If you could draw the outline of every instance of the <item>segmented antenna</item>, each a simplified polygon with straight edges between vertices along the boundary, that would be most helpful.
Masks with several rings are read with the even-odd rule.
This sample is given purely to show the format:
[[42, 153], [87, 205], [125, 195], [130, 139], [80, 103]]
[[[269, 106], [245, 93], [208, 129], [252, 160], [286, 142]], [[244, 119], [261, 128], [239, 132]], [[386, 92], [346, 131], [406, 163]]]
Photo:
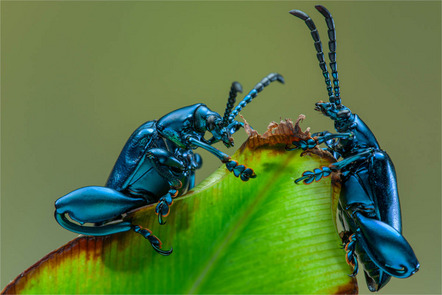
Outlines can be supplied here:
[[333, 93], [333, 88], [332, 88], [328, 70], [327, 69], [327, 65], [324, 59], [324, 55], [322, 49], [322, 44], [320, 39], [319, 34], [313, 21], [307, 14], [299, 10], [291, 10], [289, 13], [305, 21], [306, 25], [310, 29], [312, 37], [314, 41], [314, 45], [317, 52], [317, 58], [319, 62], [319, 65], [323, 73], [324, 79], [325, 77], [325, 82], [327, 87], [328, 95], [331, 101], [334, 100]]
[[229, 123], [229, 116], [233, 108], [236, 101], [237, 94], [238, 92], [242, 93], [243, 91], [241, 84], [238, 82], [233, 82], [230, 89], [229, 96], [225, 112], [223, 116], [222, 126], [227, 126]]
[[276, 73], [271, 73], [260, 81], [243, 99], [236, 107], [233, 111], [229, 117], [228, 122], [229, 123], [231, 123], [241, 110], [256, 97], [259, 92], [260, 92], [267, 86], [272, 82], [277, 81], [283, 84], [284, 84], [284, 79], [280, 74]]
[[338, 75], [337, 69], [336, 58], [336, 35], [334, 21], [329, 11], [324, 7], [320, 5], [314, 6], [325, 18], [328, 29], [329, 43], [329, 54], [330, 66], [332, 73], [334, 89], [335, 101], [334, 101], [337, 105], [341, 105], [340, 95], [340, 91]]

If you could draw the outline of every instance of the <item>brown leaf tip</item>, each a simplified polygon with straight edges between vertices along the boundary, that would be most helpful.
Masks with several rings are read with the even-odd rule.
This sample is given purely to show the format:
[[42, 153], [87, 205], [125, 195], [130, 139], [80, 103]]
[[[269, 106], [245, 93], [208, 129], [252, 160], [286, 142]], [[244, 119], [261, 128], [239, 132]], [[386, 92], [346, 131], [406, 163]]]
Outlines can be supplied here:
[[348, 295], [359, 294], [357, 279], [353, 277], [351, 281], [347, 284], [340, 287], [338, 289], [334, 294], [340, 294], [338, 295], [344, 294]]
[[63, 246], [51, 252], [31, 266], [19, 275], [4, 288], [0, 293], [1, 295], [8, 294], [18, 294], [28, 286], [28, 283], [31, 283], [33, 278], [36, 277], [49, 269], [54, 269], [60, 267], [65, 261], [79, 256], [82, 252], [87, 254], [87, 260], [96, 257], [101, 257], [103, 249], [103, 245], [108, 237], [106, 236], [99, 237], [87, 236], [79, 236]]
[[244, 129], [248, 136], [250, 139], [250, 137], [259, 136], [258, 132], [252, 128], [241, 114], [239, 114], [242, 119], [243, 119], [244, 123]]
[[256, 130], [252, 129], [248, 123], [244, 119], [244, 128], [249, 137], [246, 143], [249, 148], [254, 149], [264, 146], [287, 145], [291, 145], [295, 141], [306, 140], [312, 138], [308, 128], [303, 132], [299, 124], [305, 119], [305, 115], [300, 114], [298, 118], [295, 123], [290, 119], [281, 120], [279, 124], [275, 122], [272, 122], [268, 125], [267, 130], [264, 134], [260, 135]]
[[[268, 124], [267, 131], [261, 135], [249, 125], [247, 121], [241, 116], [244, 121], [244, 128], [249, 137], [246, 142], [242, 145], [241, 150], [245, 148], [254, 149], [267, 146], [278, 146], [278, 145], [291, 148], [294, 147], [293, 143], [298, 141], [312, 139], [309, 126], [305, 131], [301, 130], [300, 123], [307, 117], [301, 113], [293, 125], [293, 120], [289, 119], [281, 120], [279, 124], [274, 121]], [[322, 158], [326, 158], [332, 162], [336, 162], [336, 159], [327, 151], [315, 146], [314, 148], [305, 150], [301, 154], [301, 156], [312, 155], [316, 155]]]

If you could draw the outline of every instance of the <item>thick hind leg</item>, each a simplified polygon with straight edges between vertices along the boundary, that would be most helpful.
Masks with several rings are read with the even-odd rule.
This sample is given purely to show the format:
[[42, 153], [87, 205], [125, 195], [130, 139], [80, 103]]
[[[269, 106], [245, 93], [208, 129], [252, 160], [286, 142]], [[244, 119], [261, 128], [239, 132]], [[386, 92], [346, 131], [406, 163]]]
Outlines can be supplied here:
[[[143, 229], [139, 226], [133, 225], [129, 222], [123, 221], [108, 223], [107, 222], [118, 217], [132, 209], [140, 207], [146, 204], [145, 198], [138, 198], [127, 196], [111, 188], [95, 186], [91, 186], [78, 189], [62, 197], [55, 202], [55, 218], [60, 225], [66, 229], [80, 234], [98, 236], [108, 235], [133, 230], [148, 239], [154, 249], [159, 253], [163, 255], [168, 255], [172, 252], [161, 250], [161, 243], [159, 239], [153, 235], [149, 230]], [[99, 226], [84, 226], [85, 223], [103, 224]], [[68, 214], [70, 219], [66, 218]]]
[[395, 229], [386, 223], [372, 218], [366, 217], [362, 212], [354, 212], [354, 220], [357, 225], [356, 236], [358, 243], [364, 250], [371, 260], [381, 269], [391, 276], [402, 278], [407, 278], [419, 270], [419, 263], [411, 247], [404, 237]]
[[125, 195], [120, 192], [110, 188], [97, 186], [91, 186], [78, 189], [60, 198], [55, 202], [56, 212], [59, 214], [68, 213], [73, 220], [81, 224], [88, 223], [93, 223], [106, 222], [113, 219], [130, 210], [136, 208], [146, 205], [146, 199], [139, 197], [134, 197]]
[[[355, 249], [360, 259], [361, 258], [365, 269], [371, 274], [367, 266], [371, 261], [383, 271], [389, 275], [402, 278], [408, 277], [418, 270], [419, 264], [415, 255], [411, 247], [398, 230], [380, 219], [379, 214], [373, 201], [368, 192], [370, 188], [368, 188], [363, 185], [368, 183], [368, 176], [365, 170], [361, 170], [356, 174], [350, 174], [343, 183], [341, 193], [340, 201], [345, 212], [346, 221], [350, 226], [350, 230], [355, 234], [358, 247]], [[374, 282], [380, 284], [383, 282]]]

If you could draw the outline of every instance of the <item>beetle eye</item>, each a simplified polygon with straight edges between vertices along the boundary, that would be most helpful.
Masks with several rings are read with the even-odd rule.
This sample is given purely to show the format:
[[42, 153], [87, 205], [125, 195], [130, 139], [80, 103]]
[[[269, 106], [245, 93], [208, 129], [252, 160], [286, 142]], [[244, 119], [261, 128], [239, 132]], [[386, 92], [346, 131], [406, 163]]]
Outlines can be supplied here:
[[208, 117], [206, 123], [207, 121], [206, 126], [208, 131], [210, 131], [214, 129], [215, 127], [216, 122], [215, 119], [216, 119], [215, 116], [212, 115]]

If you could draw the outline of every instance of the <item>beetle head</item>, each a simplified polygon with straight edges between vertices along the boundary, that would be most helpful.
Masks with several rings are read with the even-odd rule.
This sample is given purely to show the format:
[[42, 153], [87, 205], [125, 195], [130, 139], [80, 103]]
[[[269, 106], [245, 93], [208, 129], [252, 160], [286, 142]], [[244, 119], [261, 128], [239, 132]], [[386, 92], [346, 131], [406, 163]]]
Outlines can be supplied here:
[[211, 115], [207, 117], [206, 126], [208, 131], [213, 134], [213, 138], [212, 140], [213, 142], [222, 141], [226, 147], [233, 147], [234, 145], [234, 141], [228, 128], [230, 125], [226, 127], [226, 126], [223, 125], [223, 119], [218, 115]]
[[350, 126], [353, 122], [354, 116], [351, 111], [347, 107], [342, 104], [338, 105], [334, 103], [331, 103], [320, 101], [315, 104], [315, 110], [320, 112], [324, 115], [330, 118], [335, 121], [336, 128], [339, 132], [343, 132], [347, 131]]

